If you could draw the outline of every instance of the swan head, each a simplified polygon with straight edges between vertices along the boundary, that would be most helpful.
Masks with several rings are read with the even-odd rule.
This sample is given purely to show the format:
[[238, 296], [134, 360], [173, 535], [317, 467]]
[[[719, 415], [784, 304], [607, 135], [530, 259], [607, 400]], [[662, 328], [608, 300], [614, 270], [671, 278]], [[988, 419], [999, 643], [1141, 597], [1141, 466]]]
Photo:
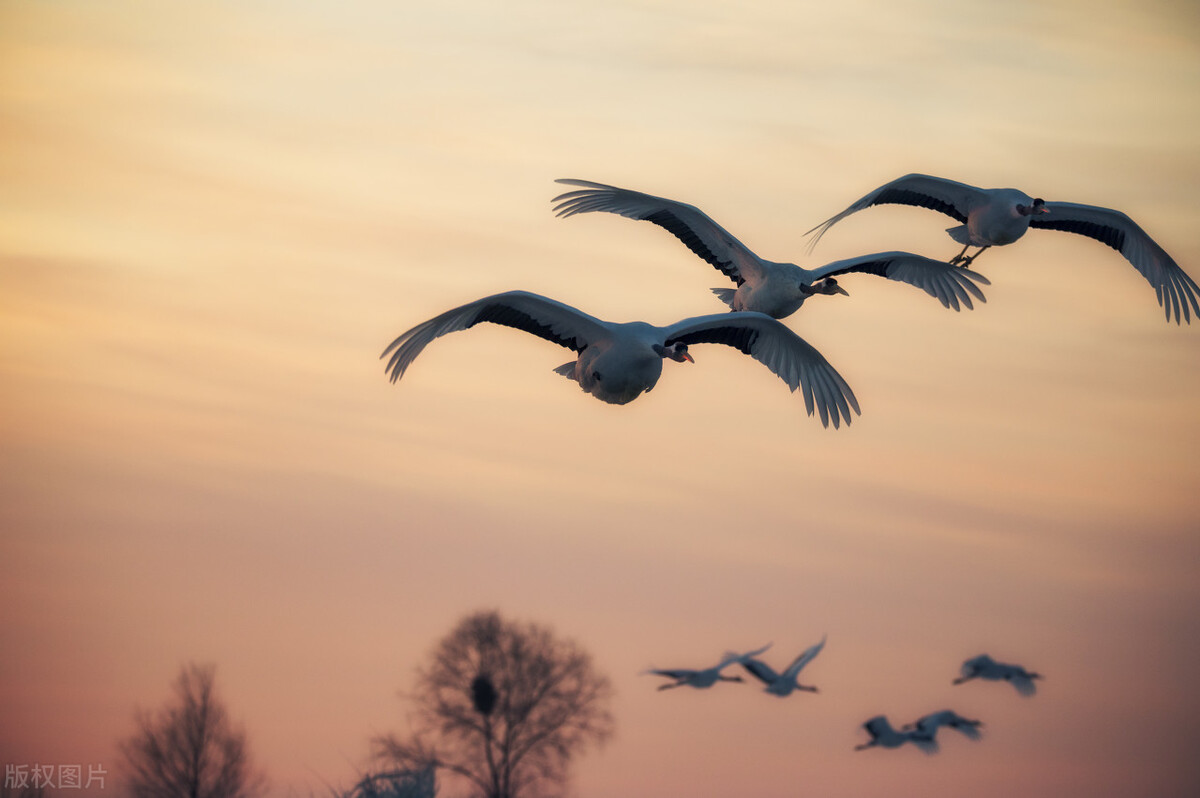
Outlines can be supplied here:
[[798, 287], [801, 295], [806, 298], [806, 297], [819, 294], [827, 295], [840, 294], [849, 296], [849, 292], [840, 286], [835, 278], [829, 277], [811, 285], [804, 283], [800, 283]]
[[1049, 213], [1049, 209], [1045, 207], [1045, 201], [1041, 198], [1034, 198], [1031, 204], [1027, 206], [1019, 203], [1016, 207], [1017, 212], [1023, 216], [1028, 216]]
[[822, 281], [818, 288], [818, 292], [829, 295], [838, 294], [849, 296], [849, 292], [839, 285], [835, 278], [829, 277]]
[[696, 362], [688, 352], [688, 346], [680, 342], [676, 342], [671, 345], [666, 347], [659, 345], [654, 345], [654, 350], [661, 357], [671, 359], [678, 362]]

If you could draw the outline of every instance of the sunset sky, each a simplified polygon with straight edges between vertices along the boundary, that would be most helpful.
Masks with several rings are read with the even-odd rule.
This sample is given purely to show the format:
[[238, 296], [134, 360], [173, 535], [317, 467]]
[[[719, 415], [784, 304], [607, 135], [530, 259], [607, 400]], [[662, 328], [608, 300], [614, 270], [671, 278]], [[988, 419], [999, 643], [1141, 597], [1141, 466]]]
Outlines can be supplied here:
[[[371, 737], [405, 730], [414, 670], [461, 617], [480, 608], [547, 625], [587, 649], [614, 684], [615, 738], [575, 762], [569, 794], [581, 798], [852, 796], [1166, 796], [1200, 794], [1200, 325], [1166, 323], [1151, 286], [1116, 252], [1088, 238], [1040, 230], [978, 259], [988, 302], [957, 314], [910, 286], [858, 275], [842, 280], [851, 297], [817, 297], [785, 322], [844, 374], [863, 406], [850, 427], [824, 429], [773, 374], [730, 348], [696, 345], [695, 365], [667, 363], [657, 388], [626, 407], [603, 405], [552, 371], [569, 353], [519, 331], [485, 325], [435, 341], [394, 386], [377, 356], [398, 333], [447, 309], [510, 288], [539, 292], [603, 318], [666, 323], [723, 309], [708, 288], [729, 283], [661, 228], [606, 214], [554, 218], [555, 177], [590, 179], [695, 203], [764, 257], [810, 266], [883, 249], [951, 258], [950, 218], [920, 208], [874, 207], [837, 224], [809, 255], [804, 232], [882, 183], [912, 171], [1123, 210], [1200, 279], [1200, 9], [1190, 0], [952, 2], [643, 0], [107, 2], [0, 0], [0, 713], [0, 762], [104, 766], [109, 796], [119, 790], [117, 742], [133, 731], [134, 710], [160, 707], [184, 662], [216, 663], [218, 688], [277, 797], [323, 795], [366, 771]], [[778, 699], [749, 684], [660, 692], [644, 668], [713, 665], [724, 651], [773, 644], [765, 659], [779, 667], [826, 634], [829, 642], [803, 675], [822, 692]], [[866, 718], [886, 713], [897, 725], [943, 707], [985, 721], [982, 741], [947, 735], [936, 757], [912, 749], [856, 751]], [[951, 686], [963, 659], [985, 652], [1046, 675], [1033, 699], [995, 682]]]

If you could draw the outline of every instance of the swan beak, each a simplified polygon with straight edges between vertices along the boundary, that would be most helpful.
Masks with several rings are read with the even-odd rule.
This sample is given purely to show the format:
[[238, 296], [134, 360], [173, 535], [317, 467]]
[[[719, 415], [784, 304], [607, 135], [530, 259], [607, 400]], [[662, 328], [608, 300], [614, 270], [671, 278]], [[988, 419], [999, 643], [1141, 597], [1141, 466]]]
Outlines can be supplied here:
[[835, 293], [844, 295], [849, 296], [849, 292], [843, 288], [839, 285], [835, 285], [834, 289]]
[[684, 352], [680, 354], [682, 354], [682, 358], [689, 362], [693, 363], [695, 362], [692, 356], [688, 352]]

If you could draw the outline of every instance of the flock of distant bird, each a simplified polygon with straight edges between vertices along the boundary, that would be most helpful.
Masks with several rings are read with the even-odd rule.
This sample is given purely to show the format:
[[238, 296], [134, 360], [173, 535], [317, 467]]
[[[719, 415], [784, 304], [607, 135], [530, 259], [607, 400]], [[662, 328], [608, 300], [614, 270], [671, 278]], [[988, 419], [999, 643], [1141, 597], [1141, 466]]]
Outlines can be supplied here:
[[[701, 689], [710, 687], [720, 681], [743, 682], [742, 677], [725, 675], [723, 670], [737, 664], [765, 685], [764, 691], [783, 698], [796, 691], [818, 692], [817, 687], [799, 684], [799, 672], [820, 653], [826, 642], [824, 636], [821, 641], [802, 652], [781, 674], [758, 658], [771, 644], [746, 653], [727, 652], [715, 666], [703, 669], [649, 669], [643, 673], [661, 676], [673, 680], [658, 687], [659, 691], [684, 686]], [[861, 725], [869, 736], [868, 741], [856, 746], [855, 751], [874, 747], [897, 748], [909, 742], [926, 753], [935, 753], [940, 749], [936, 737], [938, 729], [944, 726], [954, 729], [972, 739], [979, 739], [981, 721], [967, 718], [949, 709], [928, 714], [896, 730], [885, 715], [874, 716]], [[975, 679], [1006, 681], [1013, 685], [1022, 696], [1032, 696], [1036, 691], [1035, 680], [1043, 677], [1020, 666], [997, 662], [986, 653], [963, 661], [960, 676], [951, 682], [956, 685]]]
[[625, 404], [656, 386], [665, 359], [694, 363], [689, 346], [706, 343], [729, 345], [759, 361], [803, 396], [808, 414], [818, 413], [823, 425], [838, 427], [862, 411], [850, 386], [817, 350], [778, 321], [797, 311], [811, 296], [847, 294], [836, 277], [858, 273], [878, 276], [918, 287], [952, 310], [973, 309], [972, 298], [986, 301], [978, 285], [991, 283], [969, 267], [986, 248], [1015, 243], [1030, 227], [1071, 232], [1095, 239], [1119, 251], [1152, 285], [1169, 321], [1189, 321], [1193, 311], [1200, 317], [1200, 288], [1153, 239], [1124, 213], [1106, 208], [1065, 202], [1047, 202], [1014, 189], [983, 189], [937, 177], [913, 173], [881, 186], [815, 228], [810, 250], [830, 227], [851, 214], [878, 204], [899, 204], [923, 207], [951, 216], [961, 224], [946, 230], [964, 249], [947, 262], [905, 252], [889, 251], [836, 261], [814, 269], [762, 259], [695, 206], [590, 181], [564, 179], [557, 182], [578, 187], [553, 199], [558, 217], [600, 211], [658, 224], [731, 280], [735, 287], [711, 289], [733, 312], [692, 317], [667, 326], [604, 321], [550, 298], [523, 291], [512, 291], [482, 298], [443, 313], [398, 336], [384, 352], [391, 381], [396, 382], [430, 341], [485, 321], [522, 330], [574, 351], [577, 358], [554, 369], [597, 398], [613, 404]]

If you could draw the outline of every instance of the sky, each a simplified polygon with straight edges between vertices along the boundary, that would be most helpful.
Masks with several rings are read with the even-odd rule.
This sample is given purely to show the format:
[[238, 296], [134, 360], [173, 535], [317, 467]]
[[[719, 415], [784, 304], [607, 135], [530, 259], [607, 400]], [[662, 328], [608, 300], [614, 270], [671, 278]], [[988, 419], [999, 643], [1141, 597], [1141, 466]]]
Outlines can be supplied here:
[[[1151, 287], [1114, 251], [1086, 238], [1041, 230], [979, 258], [988, 302], [957, 314], [912, 287], [863, 276], [842, 280], [851, 297], [817, 297], [785, 322], [844, 374], [863, 406], [851, 426], [827, 430], [762, 366], [726, 347], [693, 347], [696, 365], [668, 363], [656, 390], [623, 407], [601, 404], [553, 373], [566, 351], [515, 330], [486, 325], [435, 341], [394, 386], [377, 356], [398, 333], [447, 309], [505, 289], [534, 290], [608, 320], [665, 323], [723, 309], [708, 289], [725, 280], [659, 227], [599, 213], [555, 219], [556, 177], [587, 178], [696, 204], [762, 256], [808, 266], [884, 249], [951, 258], [950, 219], [919, 208], [875, 207], [839, 223], [809, 255], [804, 232], [880, 184], [912, 171], [1126, 211], [1194, 277], [1200, 277], [1195, 195], [1200, 188], [1200, 12], [1187, 1], [990, 3], [860, 0], [832, 3], [634, 0], [406, 3], [254, 0], [197, 4], [0, 0], [0, 672], [0, 759], [7, 765], [96, 765], [108, 774], [101, 795], [120, 791], [118, 741], [133, 732], [135, 710], [162, 706], [183, 663], [208, 662], [276, 797], [324, 794], [368, 769], [371, 737], [409, 728], [403, 692], [436, 643], [465, 615], [483, 608], [546, 625], [588, 650], [614, 686], [615, 738], [575, 761], [568, 795], [584, 798], [756, 795], [1170, 796], [1198, 791], [1200, 624], [1200, 328], [1165, 322]], [[765, 659], [779, 667], [826, 634], [828, 645], [803, 673], [821, 692], [777, 699], [748, 684], [659, 692], [646, 667], [708, 667], [725, 651], [774, 645]], [[941, 752], [854, 750], [874, 714], [901, 723], [945, 707], [984, 720], [984, 739], [944, 738]], [[985, 652], [1046, 675], [1032, 699], [994, 682], [951, 686], [963, 659]]]

